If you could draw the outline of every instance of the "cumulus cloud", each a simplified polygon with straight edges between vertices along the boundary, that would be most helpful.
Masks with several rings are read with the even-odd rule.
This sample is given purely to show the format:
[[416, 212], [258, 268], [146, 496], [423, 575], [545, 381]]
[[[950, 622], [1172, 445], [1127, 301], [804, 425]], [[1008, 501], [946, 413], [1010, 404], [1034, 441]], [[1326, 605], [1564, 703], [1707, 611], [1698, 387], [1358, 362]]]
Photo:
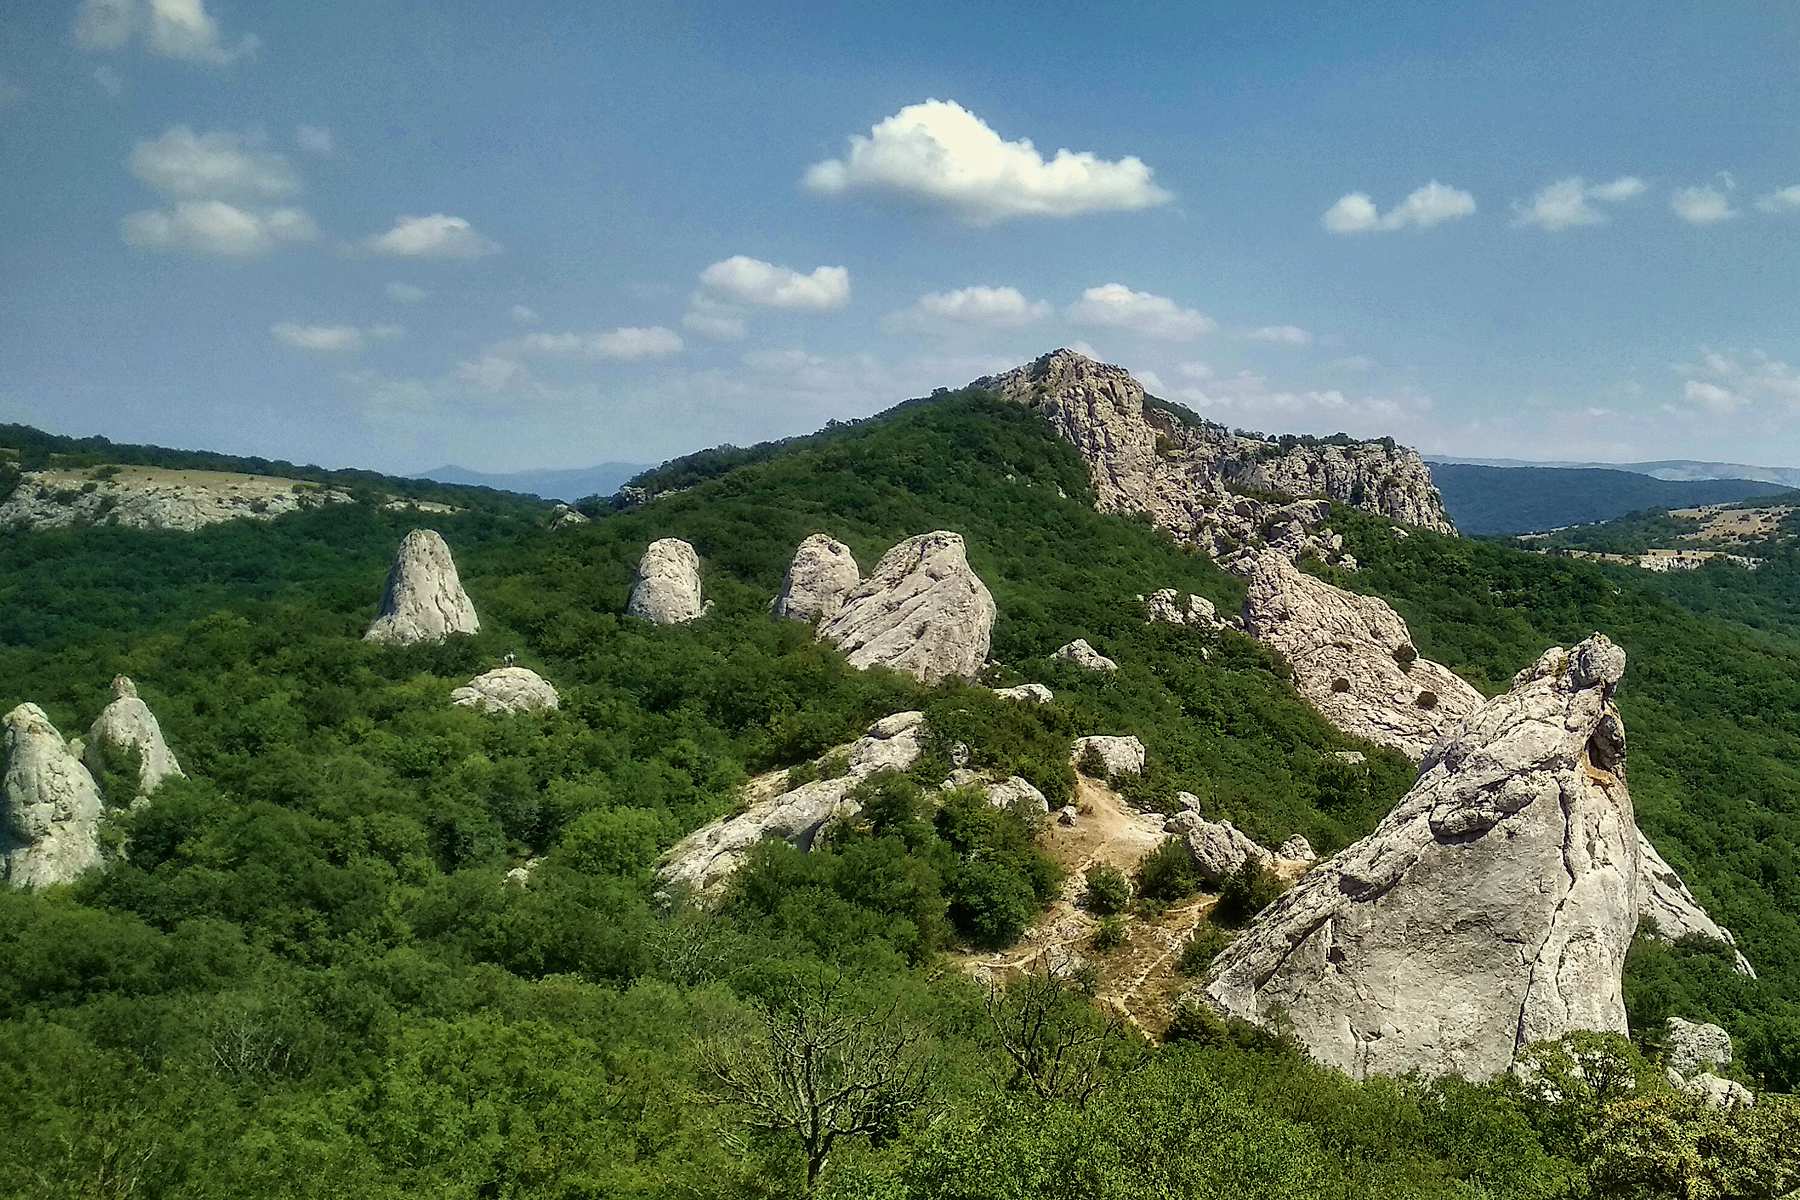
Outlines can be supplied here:
[[1729, 194], [1735, 187], [1730, 175], [1721, 175], [1719, 185], [1706, 185], [1677, 189], [1671, 196], [1671, 209], [1683, 220], [1694, 225], [1710, 225], [1735, 218], [1740, 214], [1731, 204]]
[[1581, 176], [1571, 176], [1551, 183], [1539, 190], [1529, 202], [1514, 201], [1515, 224], [1536, 226], [1552, 233], [1574, 227], [1606, 223], [1609, 218], [1600, 206], [1620, 202], [1640, 195], [1647, 188], [1642, 180], [1634, 176], [1624, 176], [1606, 183], [1590, 184]]
[[323, 157], [332, 155], [335, 150], [335, 139], [331, 130], [326, 127], [302, 123], [296, 127], [295, 136], [296, 144], [305, 152]]
[[294, 348], [312, 352], [334, 354], [355, 352], [363, 348], [368, 342], [388, 340], [401, 336], [404, 331], [400, 326], [388, 324], [376, 325], [365, 329], [352, 325], [307, 324], [292, 322], [278, 322], [270, 327], [271, 336], [277, 341]]
[[1271, 325], [1246, 330], [1240, 335], [1247, 340], [1291, 346], [1307, 346], [1313, 342], [1313, 335], [1305, 329], [1292, 325]]
[[1094, 212], [1144, 209], [1168, 202], [1172, 195], [1154, 183], [1152, 169], [1133, 155], [1109, 161], [1092, 153], [1060, 149], [1047, 160], [1027, 138], [1008, 142], [980, 118], [954, 101], [931, 100], [908, 106], [872, 127], [867, 135], [851, 135], [846, 156], [813, 164], [804, 174], [803, 185], [816, 194], [832, 197], [859, 192], [912, 205], [942, 209], [971, 225], [986, 226], [1017, 217], [1070, 217]]
[[300, 179], [287, 159], [281, 154], [261, 148], [259, 138], [225, 131], [197, 133], [187, 125], [174, 125], [155, 139], [137, 141], [126, 163], [133, 176], [164, 195], [181, 198], [274, 200], [287, 197], [300, 189]]
[[1348, 193], [1338, 199], [1321, 217], [1322, 225], [1334, 234], [1356, 234], [1374, 232], [1391, 232], [1408, 228], [1424, 229], [1452, 220], [1466, 217], [1476, 212], [1476, 202], [1471, 193], [1433, 180], [1412, 192], [1397, 205], [1382, 214], [1368, 193], [1358, 192]]
[[665, 326], [622, 327], [604, 331], [588, 332], [531, 333], [505, 344], [500, 350], [523, 355], [596, 360], [632, 361], [665, 357], [678, 353], [684, 347], [680, 336]]
[[1800, 183], [1772, 192], [1757, 199], [1754, 206], [1761, 212], [1772, 214], [1800, 214]]
[[1239, 426], [1306, 429], [1318, 432], [1344, 431], [1365, 436], [1386, 435], [1416, 427], [1435, 408], [1430, 396], [1421, 393], [1357, 394], [1338, 388], [1292, 388], [1272, 386], [1263, 375], [1250, 371], [1241, 371], [1229, 376], [1177, 389], [1166, 398], [1186, 404], [1220, 421]]
[[944, 292], [924, 294], [907, 308], [889, 315], [887, 325], [894, 329], [927, 332], [946, 332], [962, 329], [1017, 329], [1039, 321], [1050, 315], [1052, 308], [1047, 302], [1030, 300], [1016, 287], [976, 285]]
[[147, 210], [127, 215], [121, 222], [121, 234], [128, 245], [145, 250], [188, 252], [228, 258], [250, 258], [266, 254], [280, 244], [311, 240], [318, 233], [307, 213], [295, 208], [251, 210], [218, 200], [184, 200], [165, 210]]
[[709, 265], [700, 275], [701, 289], [717, 299], [755, 306], [804, 311], [827, 311], [844, 307], [850, 299], [850, 279], [848, 270], [840, 266], [820, 266], [808, 274], [743, 255], [737, 255]]
[[207, 12], [204, 0], [82, 0], [77, 12], [74, 33], [77, 46], [90, 51], [118, 51], [136, 38], [153, 55], [209, 65], [225, 65], [255, 54], [261, 43], [253, 33], [227, 39], [216, 19]]
[[427, 298], [430, 294], [427, 289], [408, 283], [395, 281], [388, 283], [384, 289], [389, 299], [399, 303], [411, 304], [420, 302]]
[[1182, 307], [1168, 297], [1133, 290], [1121, 284], [1111, 283], [1087, 289], [1068, 312], [1069, 320], [1084, 324], [1128, 330], [1152, 338], [1171, 340], [1190, 340], [1214, 331], [1217, 326], [1213, 319], [1196, 310]]
[[1676, 372], [1687, 377], [1683, 386], [1683, 397], [1689, 409], [1713, 416], [1723, 416], [1770, 404], [1800, 410], [1800, 370], [1758, 348], [1746, 352], [1703, 349], [1698, 362], [1677, 365]]
[[400, 216], [389, 231], [369, 237], [365, 244], [374, 253], [388, 256], [433, 259], [474, 259], [499, 252], [500, 245], [479, 234], [465, 218], [438, 213], [426, 216]]
[[1332, 370], [1350, 373], [1366, 373], [1373, 370], [1379, 365], [1374, 358], [1364, 355], [1349, 355], [1334, 360], [1326, 365]]

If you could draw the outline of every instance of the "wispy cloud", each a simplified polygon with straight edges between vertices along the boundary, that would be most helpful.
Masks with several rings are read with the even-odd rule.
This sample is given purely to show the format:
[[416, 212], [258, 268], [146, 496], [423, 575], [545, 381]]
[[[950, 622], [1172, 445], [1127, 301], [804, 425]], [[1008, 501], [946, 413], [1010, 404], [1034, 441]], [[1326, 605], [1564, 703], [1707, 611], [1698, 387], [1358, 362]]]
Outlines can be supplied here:
[[1471, 215], [1476, 211], [1476, 201], [1471, 193], [1433, 180], [1409, 194], [1405, 199], [1385, 212], [1381, 212], [1368, 193], [1354, 192], [1343, 195], [1322, 215], [1321, 222], [1327, 231], [1342, 235], [1397, 231], [1410, 228], [1423, 229]]

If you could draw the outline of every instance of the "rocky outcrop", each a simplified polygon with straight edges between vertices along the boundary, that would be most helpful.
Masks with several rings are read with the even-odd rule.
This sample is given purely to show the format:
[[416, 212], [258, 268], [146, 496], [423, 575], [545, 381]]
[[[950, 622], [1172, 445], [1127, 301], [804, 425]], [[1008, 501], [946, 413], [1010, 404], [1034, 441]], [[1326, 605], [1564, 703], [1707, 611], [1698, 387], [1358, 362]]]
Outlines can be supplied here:
[[1235, 492], [1233, 488], [1336, 501], [1443, 532], [1455, 532], [1421, 457], [1387, 439], [1377, 442], [1249, 437], [1148, 399], [1141, 385], [1124, 370], [1063, 348], [1011, 371], [977, 380], [974, 385], [1038, 411], [1085, 458], [1100, 511], [1141, 513], [1176, 536], [1221, 557], [1244, 545], [1263, 546], [1278, 542], [1290, 553], [1332, 553], [1315, 524], [1296, 537], [1284, 530], [1271, 534], [1264, 526], [1322, 517], [1324, 509], [1301, 510]]
[[567, 503], [559, 503], [552, 509], [550, 526], [551, 530], [561, 530], [591, 524], [591, 519], [585, 514]]
[[1310, 864], [1318, 860], [1318, 856], [1306, 838], [1298, 833], [1285, 840], [1276, 852], [1278, 857], [1289, 861]]
[[705, 826], [678, 842], [665, 856], [659, 874], [664, 886], [707, 899], [716, 897], [756, 844], [768, 838], [778, 838], [803, 849], [810, 848], [819, 830], [835, 815], [854, 815], [858, 806], [847, 797], [858, 783], [882, 769], [906, 770], [919, 758], [926, 722], [921, 712], [903, 712], [880, 720], [860, 739], [825, 756], [828, 760], [843, 754], [849, 770], [838, 778], [814, 780], [789, 789], [786, 771], [773, 772], [752, 782], [746, 789], [743, 810]]
[[1754, 1106], [1755, 1098], [1748, 1088], [1734, 1080], [1719, 1077], [1711, 1073], [1702, 1073], [1692, 1078], [1680, 1081], [1677, 1085], [1679, 1091], [1689, 1097], [1721, 1109], [1746, 1108]]
[[1300, 571], [1280, 553], [1262, 552], [1247, 563], [1248, 589], [1243, 611], [1245, 631], [1281, 652], [1292, 666], [1295, 689], [1338, 729], [1421, 760], [1436, 742], [1483, 703], [1481, 695], [1447, 668], [1419, 657], [1405, 621], [1381, 599], [1345, 591]]
[[486, 713], [505, 714], [554, 710], [560, 706], [560, 696], [554, 687], [534, 671], [518, 666], [502, 666], [476, 677], [467, 684], [451, 691], [452, 705], [473, 708]]
[[26, 703], [12, 710], [4, 719], [6, 758], [0, 782], [0, 879], [14, 888], [36, 888], [69, 882], [102, 862], [98, 838], [102, 806], [99, 790], [88, 770], [76, 757], [40, 708]]
[[692, 544], [677, 538], [663, 538], [650, 543], [640, 560], [627, 606], [627, 614], [660, 625], [683, 624], [703, 616], [711, 605], [703, 599], [699, 557]]
[[1106, 777], [1129, 774], [1142, 774], [1146, 764], [1146, 751], [1142, 742], [1135, 736], [1094, 735], [1076, 738], [1070, 760], [1079, 768], [1091, 754], [1097, 757]]
[[1145, 605], [1147, 622], [1214, 628], [1220, 625], [1216, 608], [1210, 600], [1198, 595], [1189, 594], [1184, 602], [1179, 591], [1173, 587], [1157, 590], [1148, 597], [1138, 596], [1139, 601]]
[[[1248, 862], [1254, 862], [1266, 868], [1274, 866], [1274, 855], [1239, 830], [1229, 821], [1213, 822], [1202, 819], [1186, 820], [1185, 840], [1202, 884], [1209, 889], [1216, 889]], [[1197, 818], [1197, 814], [1183, 812], [1182, 817]]]
[[140, 697], [133, 682], [125, 676], [118, 676], [112, 683], [112, 699], [89, 729], [84, 752], [86, 763], [94, 777], [103, 777], [107, 752], [135, 754], [139, 761], [137, 788], [132, 798], [112, 797], [114, 803], [125, 804], [148, 797], [168, 778], [184, 778], [185, 774], [166, 742], [157, 719]]
[[822, 533], [815, 533], [801, 542], [790, 564], [772, 608], [775, 617], [815, 623], [835, 616], [861, 581], [860, 571], [848, 546]]
[[1079, 638], [1052, 652], [1051, 659], [1067, 662], [1086, 670], [1108, 672], [1118, 671], [1118, 664], [1113, 660], [1100, 654], [1083, 638]]
[[1668, 1067], [1684, 1077], [1727, 1067], [1733, 1062], [1734, 1052], [1731, 1037], [1724, 1028], [1716, 1024], [1691, 1022], [1679, 1017], [1669, 1017], [1665, 1023], [1664, 1038], [1664, 1057]]
[[1048, 703], [1054, 700], [1054, 692], [1045, 685], [1033, 682], [1014, 686], [994, 689], [997, 696], [1022, 702], [1036, 704]]
[[1757, 973], [1740, 949], [1733, 934], [1715, 922], [1701, 906], [1679, 875], [1640, 832], [1640, 916], [1645, 934], [1671, 943], [1685, 936], [1696, 935], [1730, 946], [1735, 954], [1735, 970], [1754, 979]]
[[48, 529], [100, 525], [139, 529], [191, 531], [234, 519], [269, 520], [290, 513], [353, 500], [347, 491], [286, 478], [207, 471], [114, 465], [104, 467], [28, 472], [0, 507], [0, 528]]
[[368, 642], [403, 645], [443, 642], [452, 634], [475, 634], [480, 627], [476, 612], [461, 584], [455, 563], [443, 538], [435, 531], [419, 529], [405, 536], [389, 572], [379, 614], [363, 637]]
[[1011, 776], [1001, 779], [994, 779], [980, 772], [960, 767], [942, 782], [941, 788], [946, 791], [958, 788], [975, 787], [980, 789], [990, 804], [997, 808], [1012, 808], [1015, 804], [1046, 814], [1050, 811], [1047, 799], [1031, 782], [1019, 776]]
[[963, 537], [953, 532], [937, 531], [905, 539], [886, 553], [869, 576], [847, 595], [840, 610], [820, 626], [818, 637], [843, 649], [851, 666], [861, 669], [879, 666], [907, 672], [928, 683], [951, 677], [975, 678], [986, 661], [997, 610], [990, 592], [969, 566]]
[[1505, 1071], [1525, 1046], [1575, 1030], [1626, 1032], [1620, 973], [1637, 921], [1638, 838], [1626, 783], [1624, 728], [1612, 698], [1624, 670], [1624, 652], [1599, 634], [1570, 651], [1554, 649], [1516, 677], [1509, 692], [1485, 704], [1427, 756], [1417, 783], [1373, 833], [1309, 872], [1214, 962], [1203, 994], [1221, 1010], [1263, 1024], [1282, 1019], [1314, 1056], [1357, 1077], [1415, 1071], [1483, 1079]]

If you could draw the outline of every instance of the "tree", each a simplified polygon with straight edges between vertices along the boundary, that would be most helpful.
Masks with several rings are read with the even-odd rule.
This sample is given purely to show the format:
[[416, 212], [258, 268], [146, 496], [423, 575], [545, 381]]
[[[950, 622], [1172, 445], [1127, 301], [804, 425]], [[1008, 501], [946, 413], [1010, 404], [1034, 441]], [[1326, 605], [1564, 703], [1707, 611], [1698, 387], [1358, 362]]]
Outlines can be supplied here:
[[992, 985], [984, 1002], [994, 1034], [1013, 1065], [1011, 1085], [1030, 1089], [1040, 1100], [1069, 1102], [1080, 1110], [1112, 1081], [1142, 1066], [1148, 1060], [1141, 1044], [1128, 1032], [1122, 1014], [1108, 1007], [1101, 1016], [1087, 1001], [1063, 987], [1049, 952], [1039, 957], [1037, 969], [1006, 991]]
[[920, 1031], [898, 1021], [894, 1007], [878, 1012], [853, 1012], [843, 997], [841, 975], [785, 987], [761, 1003], [761, 1029], [738, 1039], [708, 1041], [700, 1053], [714, 1101], [740, 1110], [742, 1125], [752, 1130], [798, 1136], [806, 1159], [806, 1188], [811, 1192], [839, 1139], [865, 1137], [877, 1140], [897, 1132], [900, 1119], [923, 1103], [931, 1066], [922, 1048]]

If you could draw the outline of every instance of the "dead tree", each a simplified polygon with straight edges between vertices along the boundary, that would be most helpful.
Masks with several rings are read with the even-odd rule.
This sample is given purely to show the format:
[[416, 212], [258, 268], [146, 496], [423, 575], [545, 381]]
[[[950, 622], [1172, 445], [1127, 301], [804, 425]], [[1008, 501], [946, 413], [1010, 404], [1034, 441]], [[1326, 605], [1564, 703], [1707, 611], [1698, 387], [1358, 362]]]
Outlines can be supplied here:
[[1038, 968], [1007, 990], [990, 984], [985, 1006], [997, 1039], [1013, 1065], [1011, 1086], [1028, 1088], [1044, 1101], [1066, 1101], [1081, 1109], [1114, 1078], [1140, 1067], [1145, 1060], [1143, 1048], [1118, 1013], [1109, 1009], [1102, 1015], [1060, 982], [1049, 952], [1039, 957]]
[[761, 1027], [746, 1038], [706, 1041], [700, 1055], [715, 1101], [739, 1108], [744, 1127], [770, 1133], [795, 1133], [805, 1152], [807, 1188], [810, 1193], [838, 1140], [860, 1136], [877, 1138], [895, 1128], [902, 1117], [923, 1102], [929, 1078], [929, 1062], [922, 1050], [919, 1031], [900, 1022], [893, 1007], [880, 1012], [851, 1011], [843, 1001], [841, 977], [789, 987], [760, 1005]]

